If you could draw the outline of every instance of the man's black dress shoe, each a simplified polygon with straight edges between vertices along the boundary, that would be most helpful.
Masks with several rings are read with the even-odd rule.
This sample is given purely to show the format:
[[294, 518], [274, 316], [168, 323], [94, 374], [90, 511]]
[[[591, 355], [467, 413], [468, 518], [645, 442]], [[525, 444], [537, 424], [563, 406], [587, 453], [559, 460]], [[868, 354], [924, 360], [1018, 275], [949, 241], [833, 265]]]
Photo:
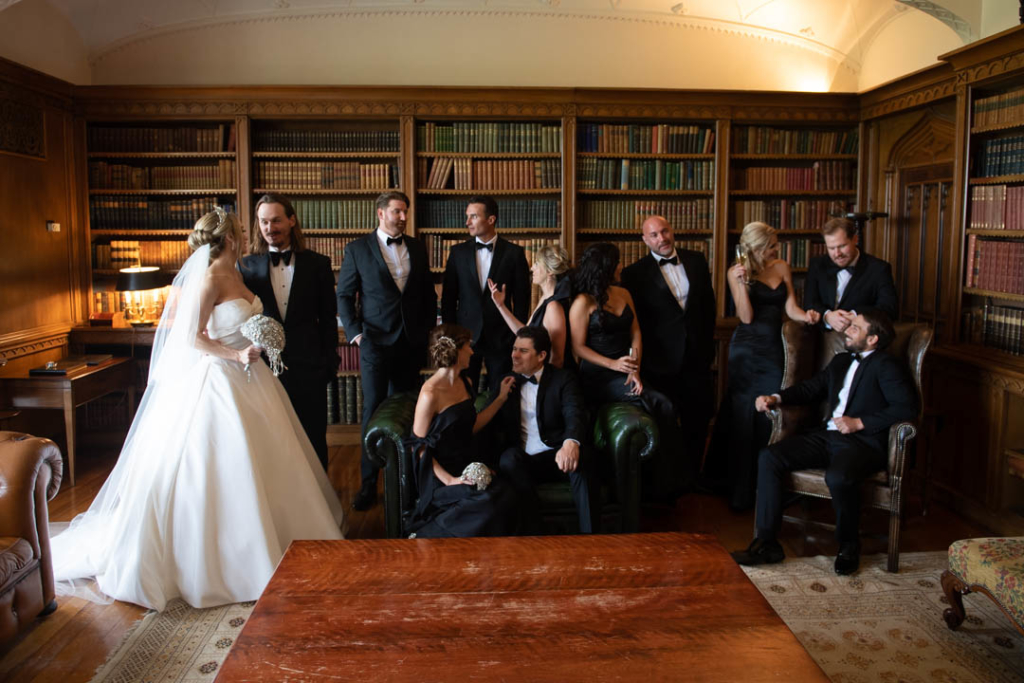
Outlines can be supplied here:
[[357, 511], [365, 511], [371, 508], [375, 503], [377, 499], [377, 489], [376, 482], [371, 484], [364, 483], [355, 497], [352, 504], [352, 508]]
[[760, 538], [755, 538], [746, 550], [730, 553], [734, 560], [740, 565], [753, 566], [778, 563], [784, 560], [785, 556], [782, 546], [775, 540], [767, 540]]
[[837, 575], [849, 575], [855, 573], [859, 567], [859, 543], [853, 542], [849, 542], [840, 544], [840, 548], [835, 561], [834, 570]]

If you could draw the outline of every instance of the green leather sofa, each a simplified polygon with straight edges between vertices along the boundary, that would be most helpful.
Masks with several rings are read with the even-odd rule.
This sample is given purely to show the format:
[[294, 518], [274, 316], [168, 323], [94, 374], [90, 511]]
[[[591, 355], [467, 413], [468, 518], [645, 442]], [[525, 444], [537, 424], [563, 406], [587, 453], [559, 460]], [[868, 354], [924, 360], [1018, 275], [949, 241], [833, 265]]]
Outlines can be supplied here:
[[[602, 531], [636, 532], [639, 526], [641, 464], [655, 453], [659, 438], [657, 424], [647, 413], [629, 403], [605, 404], [598, 412], [593, 431], [594, 452], [600, 457], [599, 469], [602, 486]], [[376, 410], [368, 426], [363, 442], [369, 457], [382, 469], [384, 477], [384, 506], [387, 538], [404, 538], [409, 535], [405, 530], [408, 516], [415, 507], [417, 494], [413, 479], [411, 456], [402, 446], [403, 439], [411, 432], [416, 396], [412, 392], [389, 397]], [[576, 529], [576, 514], [568, 483], [562, 484], [544, 484], [537, 489], [542, 502], [544, 517], [552, 532], [570, 532]], [[479, 409], [485, 398], [477, 400]]]

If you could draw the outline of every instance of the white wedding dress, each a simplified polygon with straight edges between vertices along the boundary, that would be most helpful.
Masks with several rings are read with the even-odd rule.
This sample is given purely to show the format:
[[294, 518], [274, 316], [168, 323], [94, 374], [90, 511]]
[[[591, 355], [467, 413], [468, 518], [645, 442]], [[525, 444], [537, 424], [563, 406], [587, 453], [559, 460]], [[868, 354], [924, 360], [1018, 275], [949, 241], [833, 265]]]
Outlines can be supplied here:
[[[112, 598], [162, 610], [169, 600], [179, 597], [198, 608], [257, 599], [292, 539], [339, 539], [343, 511], [280, 382], [263, 362], [252, 363], [248, 374], [241, 363], [195, 353], [195, 362], [185, 363], [181, 373], [165, 372], [158, 382], [151, 372], [150, 383], [119, 460], [91, 508], [52, 540], [55, 577], [59, 582], [94, 577], [101, 593]], [[250, 345], [238, 329], [249, 317], [263, 311], [260, 300], [233, 299], [215, 306], [207, 326], [207, 336], [237, 350]]]

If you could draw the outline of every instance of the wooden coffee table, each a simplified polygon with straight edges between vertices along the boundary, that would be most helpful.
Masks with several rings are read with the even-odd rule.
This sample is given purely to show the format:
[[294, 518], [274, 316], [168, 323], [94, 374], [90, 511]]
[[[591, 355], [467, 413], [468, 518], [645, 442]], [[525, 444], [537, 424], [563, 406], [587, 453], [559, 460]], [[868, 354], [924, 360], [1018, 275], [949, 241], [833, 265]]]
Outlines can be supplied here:
[[217, 681], [322, 680], [371, 681], [677, 681], [828, 681], [827, 677], [713, 536], [661, 532], [661, 534], [424, 540], [304, 541], [292, 543], [221, 669]]

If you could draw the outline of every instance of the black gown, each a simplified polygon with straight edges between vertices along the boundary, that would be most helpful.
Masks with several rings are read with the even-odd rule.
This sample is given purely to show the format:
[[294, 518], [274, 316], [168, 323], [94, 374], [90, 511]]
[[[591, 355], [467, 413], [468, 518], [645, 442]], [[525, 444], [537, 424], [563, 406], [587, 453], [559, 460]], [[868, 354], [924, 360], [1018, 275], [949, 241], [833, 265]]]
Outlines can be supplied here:
[[711, 468], [719, 477], [724, 476], [728, 485], [731, 507], [742, 510], [752, 507], [755, 501], [758, 454], [771, 437], [771, 422], [767, 416], [756, 411], [754, 403], [757, 396], [777, 393], [781, 386], [784, 364], [781, 330], [783, 313], [789, 290], [783, 281], [774, 289], [755, 279], [748, 288], [753, 315], [751, 323], [740, 323], [734, 331], [729, 348], [727, 389], [717, 416], [708, 459]]
[[569, 320], [569, 309], [574, 297], [572, 287], [571, 278], [566, 277], [558, 281], [553, 294], [542, 301], [532, 315], [528, 323], [529, 327], [542, 327], [548, 305], [555, 302], [563, 308], [566, 330], [565, 347], [563, 351], [563, 368], [575, 371], [577, 369], [575, 358], [571, 349], [571, 330]]
[[450, 475], [459, 476], [468, 464], [482, 461], [474, 452], [473, 428], [477, 417], [471, 390], [471, 397], [450, 406], [433, 417], [426, 437], [409, 436], [405, 441], [405, 447], [410, 450], [414, 465], [412, 469], [419, 496], [416, 509], [407, 529], [418, 537], [460, 537], [513, 535], [517, 530], [520, 512], [514, 489], [500, 479], [497, 472], [488, 488], [482, 491], [471, 485], [445, 486], [434, 474], [432, 460], [436, 460]]

